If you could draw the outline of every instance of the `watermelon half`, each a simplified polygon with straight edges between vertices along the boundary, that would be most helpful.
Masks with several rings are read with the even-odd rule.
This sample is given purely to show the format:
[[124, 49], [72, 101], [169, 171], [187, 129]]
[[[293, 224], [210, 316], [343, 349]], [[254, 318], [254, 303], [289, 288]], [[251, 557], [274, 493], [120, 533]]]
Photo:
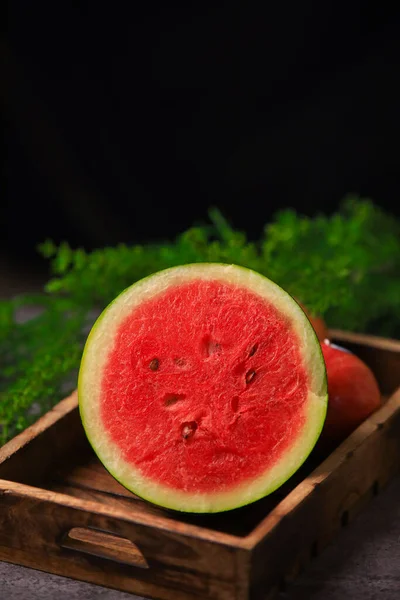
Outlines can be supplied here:
[[88, 337], [81, 364], [78, 388], [80, 413], [87, 436], [102, 463], [121, 484], [142, 498], [171, 509], [192, 512], [215, 512], [229, 510], [252, 502], [274, 491], [294, 473], [309, 455], [321, 432], [327, 410], [327, 387], [325, 366], [319, 342], [304, 312], [289, 294], [271, 281], [255, 272], [238, 266], [207, 263], [179, 266], [159, 272], [136, 283], [119, 295], [102, 313]]

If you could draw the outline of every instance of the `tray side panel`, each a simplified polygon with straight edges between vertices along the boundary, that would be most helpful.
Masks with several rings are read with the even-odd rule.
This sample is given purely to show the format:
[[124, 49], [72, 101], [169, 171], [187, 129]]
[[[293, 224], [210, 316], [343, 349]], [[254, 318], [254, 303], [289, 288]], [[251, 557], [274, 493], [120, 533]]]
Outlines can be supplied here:
[[72, 462], [85, 451], [89, 451], [89, 446], [85, 438], [79, 415], [77, 396], [76, 392], [69, 397], [63, 400], [31, 426], [0, 448], [0, 478], [27, 484], [40, 484], [55, 466], [59, 466], [65, 460]]
[[[54, 493], [54, 502], [27, 495], [28, 486], [21, 486], [21, 493], [15, 493], [15, 484], [13, 490], [1, 489], [0, 494], [0, 560], [16, 563], [53, 573], [164, 600], [186, 600], [200, 598], [210, 600], [246, 600], [245, 584], [249, 580], [238, 567], [237, 549], [186, 535], [182, 526], [182, 532], [174, 532], [73, 507], [70, 500], [65, 505], [60, 501], [62, 495]], [[137, 564], [126, 560], [127, 552], [132, 544], [141, 557]], [[71, 531], [75, 540], [71, 546]], [[118, 559], [118, 546], [122, 553]], [[81, 532], [77, 540], [76, 532]], [[89, 542], [94, 535], [94, 542]]]
[[324, 548], [339, 530], [347, 525], [364, 504], [376, 494], [400, 469], [400, 389], [384, 407], [362, 425], [319, 467], [276, 507], [253, 535], [257, 540], [252, 557], [251, 600], [264, 600], [274, 596], [283, 582], [293, 580], [310, 560]]
[[400, 386], [400, 342], [395, 340], [337, 330], [331, 330], [332, 340], [339, 345], [344, 345], [362, 359], [373, 371], [377, 379], [382, 394], [387, 395], [393, 394]]

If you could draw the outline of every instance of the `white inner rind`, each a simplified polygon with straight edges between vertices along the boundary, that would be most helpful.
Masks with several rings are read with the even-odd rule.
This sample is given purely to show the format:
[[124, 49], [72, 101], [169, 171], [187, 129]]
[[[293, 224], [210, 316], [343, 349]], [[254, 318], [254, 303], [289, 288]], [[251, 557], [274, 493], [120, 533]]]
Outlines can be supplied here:
[[[207, 263], [181, 266], [161, 271], [134, 284], [117, 297], [105, 310], [94, 325], [86, 343], [79, 375], [78, 390], [80, 414], [88, 439], [99, 458], [112, 475], [124, 486], [138, 495], [156, 504], [177, 510], [191, 512], [219, 512], [247, 504], [272, 492], [285, 482], [295, 472], [308, 456], [315, 444], [322, 429], [327, 409], [327, 387], [325, 366], [319, 342], [311, 325], [303, 311], [290, 295], [270, 280], [251, 270], [233, 265]], [[217, 280], [246, 288], [270, 302], [288, 319], [297, 335], [304, 365], [309, 377], [309, 393], [305, 408], [306, 414], [305, 425], [290, 448], [285, 451], [275, 464], [255, 479], [244, 481], [225, 492], [184, 492], [145, 477], [132, 463], [125, 460], [119, 448], [104, 428], [101, 417], [101, 388], [102, 374], [114, 342], [116, 332], [121, 323], [131, 314], [135, 307], [174, 286], [200, 279], [205, 280]]]

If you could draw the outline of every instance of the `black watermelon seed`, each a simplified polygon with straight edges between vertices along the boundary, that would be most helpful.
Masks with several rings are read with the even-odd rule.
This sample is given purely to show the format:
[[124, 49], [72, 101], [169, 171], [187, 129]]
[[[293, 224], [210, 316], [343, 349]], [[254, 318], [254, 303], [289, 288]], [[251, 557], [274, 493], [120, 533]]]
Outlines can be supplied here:
[[256, 375], [256, 372], [253, 370], [251, 370], [247, 372], [246, 375], [245, 380], [246, 378], [246, 383], [251, 383], [254, 379]]
[[155, 358], [150, 362], [149, 366], [152, 371], [157, 371], [159, 367], [159, 360], [156, 358]]
[[258, 348], [258, 344], [254, 344], [250, 351], [249, 356], [250, 357], [252, 357], [256, 352]]
[[189, 422], [183, 423], [182, 428], [182, 436], [184, 440], [188, 439], [193, 436], [197, 428], [197, 423], [194, 421]]

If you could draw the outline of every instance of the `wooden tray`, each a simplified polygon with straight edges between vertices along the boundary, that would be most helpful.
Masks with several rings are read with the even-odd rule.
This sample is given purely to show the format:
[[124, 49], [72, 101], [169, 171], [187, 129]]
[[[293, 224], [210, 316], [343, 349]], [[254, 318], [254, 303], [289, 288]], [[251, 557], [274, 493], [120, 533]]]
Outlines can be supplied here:
[[312, 456], [297, 474], [276, 493], [249, 506], [223, 514], [194, 516], [160, 509], [137, 498], [118, 484], [100, 464], [87, 443], [79, 418], [76, 394], [64, 400], [32, 426], [0, 449], [0, 560], [6, 561], [154, 598], [170, 600], [242, 600], [271, 598], [282, 583], [293, 578], [352, 517], [354, 513], [384, 485], [400, 466], [400, 390], [395, 391], [400, 385], [400, 342], [367, 336], [334, 331], [333, 339], [352, 350], [373, 368], [386, 401], [381, 409], [365, 422], [321, 464]]

